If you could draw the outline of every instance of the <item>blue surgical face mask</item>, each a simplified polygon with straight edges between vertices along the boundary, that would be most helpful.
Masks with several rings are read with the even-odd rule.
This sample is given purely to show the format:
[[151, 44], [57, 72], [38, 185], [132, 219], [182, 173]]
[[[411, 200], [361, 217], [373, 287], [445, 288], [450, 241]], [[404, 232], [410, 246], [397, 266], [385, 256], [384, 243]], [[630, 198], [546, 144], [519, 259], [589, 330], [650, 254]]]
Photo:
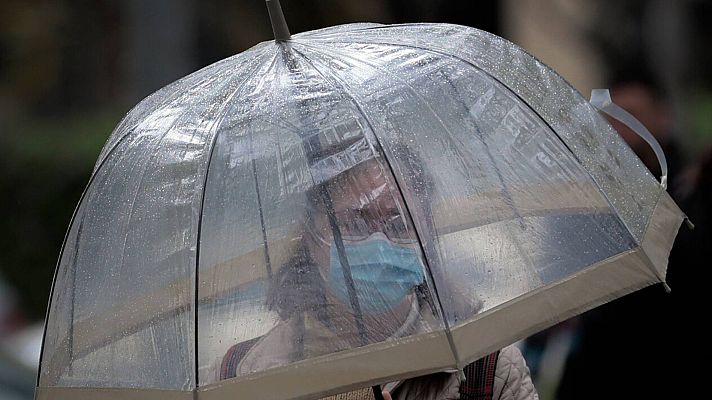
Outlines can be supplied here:
[[[423, 266], [415, 249], [395, 244], [389, 240], [381, 233], [374, 233], [367, 239], [357, 242], [344, 242], [344, 248], [351, 271], [357, 296], [361, 309], [365, 313], [375, 314], [387, 312], [398, 306], [412, 289], [424, 281]], [[336, 245], [332, 244], [330, 250], [330, 286], [337, 297], [345, 304], [351, 304], [341, 262]]]

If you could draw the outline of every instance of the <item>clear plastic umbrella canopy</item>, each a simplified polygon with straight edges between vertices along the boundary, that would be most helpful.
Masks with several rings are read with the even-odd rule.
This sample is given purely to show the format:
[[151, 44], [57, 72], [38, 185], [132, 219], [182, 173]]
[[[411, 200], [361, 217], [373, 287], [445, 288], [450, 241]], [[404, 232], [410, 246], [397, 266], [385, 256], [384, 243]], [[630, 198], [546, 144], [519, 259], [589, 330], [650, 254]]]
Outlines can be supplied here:
[[38, 399], [154, 399], [313, 398], [398, 379], [459, 368], [488, 353], [571, 316], [648, 285], [664, 281], [668, 253], [684, 215], [598, 111], [557, 74], [518, 47], [494, 35], [471, 28], [438, 24], [393, 25], [355, 24], [309, 32], [264, 43], [187, 76], [143, 100], [122, 120], [105, 145], [68, 231], [53, 285], [37, 391]]

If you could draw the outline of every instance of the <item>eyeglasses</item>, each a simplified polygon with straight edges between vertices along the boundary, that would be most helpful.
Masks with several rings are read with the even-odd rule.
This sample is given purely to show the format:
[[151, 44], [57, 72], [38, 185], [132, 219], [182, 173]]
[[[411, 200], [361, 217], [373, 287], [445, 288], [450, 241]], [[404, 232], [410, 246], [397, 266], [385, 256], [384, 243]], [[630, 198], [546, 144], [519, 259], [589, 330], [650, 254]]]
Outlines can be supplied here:
[[[399, 244], [412, 244], [417, 242], [414, 233], [407, 223], [404, 217], [395, 209], [386, 211], [380, 210], [376, 211], [365, 208], [340, 210], [334, 214], [337, 226], [343, 240], [350, 241], [357, 241], [364, 240], [375, 233], [383, 233], [389, 240]], [[322, 242], [329, 245], [333, 242], [333, 234], [326, 214], [319, 217], [320, 222], [316, 229], [311, 229], [311, 233]]]

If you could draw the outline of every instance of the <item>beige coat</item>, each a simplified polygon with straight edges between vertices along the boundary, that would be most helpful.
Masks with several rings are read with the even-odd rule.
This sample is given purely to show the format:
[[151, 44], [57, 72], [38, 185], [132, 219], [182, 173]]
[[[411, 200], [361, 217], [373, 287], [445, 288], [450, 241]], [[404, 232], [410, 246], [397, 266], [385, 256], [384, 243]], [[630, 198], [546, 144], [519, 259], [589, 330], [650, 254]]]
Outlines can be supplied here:
[[[538, 395], [532, 382], [529, 370], [519, 349], [513, 346], [507, 346], [500, 351], [495, 372], [493, 400], [538, 400]], [[393, 400], [447, 400], [460, 398], [459, 392], [460, 384], [457, 373], [439, 373], [421, 377], [410, 379], [396, 385], [386, 385], [387, 389], [391, 387]]]
[[[494, 394], [493, 400], [539, 400], [531, 379], [529, 370], [521, 353], [515, 346], [509, 346], [500, 351], [495, 372]], [[256, 370], [263, 370], [288, 364], [292, 353], [292, 341], [295, 336], [293, 323], [280, 323], [251, 347], [237, 367], [237, 375], [244, 375]], [[459, 399], [459, 373], [443, 372], [387, 384], [383, 387], [390, 391], [394, 400], [438, 400]], [[351, 343], [344, 342], [316, 320], [309, 317], [306, 324], [310, 340], [305, 343], [305, 350], [309, 353], [316, 351], [324, 353], [334, 352], [352, 347]], [[427, 308], [419, 309], [417, 302], [413, 302], [410, 314], [418, 317], [404, 331], [417, 332], [432, 331], [435, 327], [434, 317], [429, 313]], [[359, 400], [372, 399], [371, 388], [364, 389], [325, 398], [325, 400]]]
[[[509, 346], [500, 351], [495, 374], [493, 400], [538, 400], [538, 395], [534, 387], [526, 364], [519, 350], [513, 346]], [[457, 373], [437, 373], [429, 375], [410, 379], [400, 382], [396, 382], [385, 385], [385, 389], [391, 392], [393, 400], [451, 400], [460, 398], [459, 390], [460, 384]], [[359, 390], [328, 397], [321, 400], [369, 400], [373, 399], [372, 391], [369, 387]]]

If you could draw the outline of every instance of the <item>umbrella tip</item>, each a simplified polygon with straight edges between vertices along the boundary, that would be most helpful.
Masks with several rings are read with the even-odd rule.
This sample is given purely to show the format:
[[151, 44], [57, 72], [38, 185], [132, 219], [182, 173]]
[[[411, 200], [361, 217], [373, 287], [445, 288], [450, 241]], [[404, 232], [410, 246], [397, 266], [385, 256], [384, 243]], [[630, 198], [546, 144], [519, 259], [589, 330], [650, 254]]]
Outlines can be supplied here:
[[684, 220], [688, 228], [688, 229], [693, 230], [695, 229], [695, 226], [693, 222], [692, 222], [686, 215]]
[[666, 283], [668, 282], [663, 282], [663, 287], [666, 293], [669, 294], [671, 293], [671, 289], [670, 286]]
[[282, 10], [281, 5], [279, 0], [266, 0], [266, 4], [268, 9], [273, 31], [274, 33], [275, 41], [286, 41], [291, 39], [291, 35]]

